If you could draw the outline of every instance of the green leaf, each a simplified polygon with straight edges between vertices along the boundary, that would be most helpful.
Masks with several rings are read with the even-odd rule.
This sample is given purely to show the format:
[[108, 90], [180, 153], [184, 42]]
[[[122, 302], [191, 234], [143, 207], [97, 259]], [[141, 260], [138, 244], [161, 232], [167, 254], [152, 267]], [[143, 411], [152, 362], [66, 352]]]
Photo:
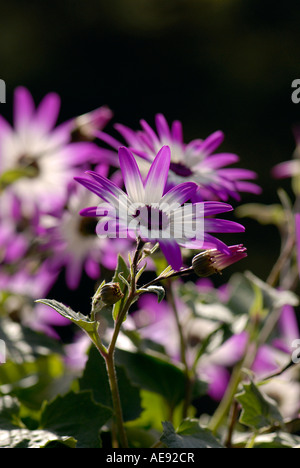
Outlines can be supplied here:
[[[256, 436], [254, 443], [253, 448], [296, 448], [300, 443], [300, 436], [290, 434], [282, 431], [265, 434], [261, 434]], [[238, 435], [234, 438], [234, 448], [244, 448], [246, 444], [251, 436], [251, 434], [244, 434]]]
[[17, 397], [21, 403], [34, 410], [39, 410], [44, 400], [52, 399], [60, 392], [66, 393], [70, 387], [74, 378], [71, 373], [65, 373], [65, 366], [61, 357], [57, 355], [50, 355], [46, 356], [41, 356], [29, 362], [19, 363], [8, 361], [2, 366], [0, 366], [0, 381], [1, 383], [0, 390], [3, 394]]
[[252, 382], [243, 384], [243, 391], [235, 395], [236, 400], [241, 404], [242, 408], [240, 419], [240, 423], [250, 427], [256, 430], [272, 426], [275, 424], [283, 424], [283, 419], [278, 409], [274, 400], [262, 393], [258, 387]]
[[41, 415], [40, 428], [49, 431], [59, 437], [71, 437], [77, 440], [77, 448], [99, 448], [101, 445], [99, 434], [101, 427], [111, 418], [112, 414], [111, 409], [95, 402], [92, 398], [92, 393], [88, 391], [78, 393], [70, 392], [63, 396], [58, 396], [54, 401], [45, 404]]
[[46, 356], [54, 353], [63, 354], [63, 349], [62, 344], [42, 333], [33, 330], [18, 323], [12, 321], [4, 317], [0, 319], [0, 339], [4, 341], [6, 353], [6, 361], [12, 361], [19, 364], [26, 362], [32, 361], [42, 356]]
[[19, 179], [23, 177], [32, 177], [36, 174], [36, 170], [34, 167], [28, 166], [27, 167], [21, 168], [16, 168], [8, 170], [1, 174], [0, 179], [0, 190], [10, 185]]
[[41, 448], [50, 442], [56, 443], [60, 446], [72, 447], [76, 447], [76, 440], [69, 437], [59, 437], [49, 431], [39, 430], [31, 430], [24, 426], [24, 425], [20, 418], [20, 404], [18, 400], [9, 396], [5, 396], [0, 399], [0, 448]]
[[[119, 275], [123, 276], [127, 282], [130, 276], [130, 272], [128, 267], [125, 261], [121, 255], [119, 253], [117, 266], [113, 277], [112, 282], [117, 283], [119, 283], [120, 288], [124, 296], [121, 300], [114, 304], [112, 313], [114, 321], [115, 320], [116, 321], [119, 313], [122, 307], [125, 302], [127, 297], [126, 292], [126, 285], [122, 280]], [[125, 319], [127, 318], [126, 316]]]
[[[92, 390], [95, 401], [101, 404], [111, 408], [113, 407], [111, 398], [111, 394], [104, 360], [94, 346], [91, 346], [89, 353], [89, 357], [82, 376], [79, 380], [80, 390]], [[117, 378], [124, 420], [127, 421], [133, 420], [139, 417], [142, 411], [140, 393], [139, 388], [131, 383], [124, 368], [116, 365]]]
[[216, 438], [212, 434], [209, 430], [200, 426], [198, 420], [185, 420], [179, 427], [176, 432], [173, 426], [170, 422], [163, 422], [163, 433], [160, 439], [168, 448], [180, 449], [181, 448], [224, 448]]
[[17, 425], [18, 426], [23, 426], [19, 417], [20, 409], [20, 404], [17, 399], [7, 395], [0, 398], [0, 425], [1, 429], [9, 429], [13, 428]]
[[150, 286], [144, 289], [142, 288], [138, 290], [147, 293], [153, 293], [157, 295], [159, 304], [164, 298], [165, 296], [165, 290], [162, 286], [158, 286], [152, 285], [154, 286]]
[[175, 408], [184, 398], [185, 394], [185, 376], [182, 370], [159, 356], [137, 352], [132, 352], [116, 349], [116, 363], [125, 368], [132, 383], [146, 390], [162, 395], [170, 406], [171, 408]]
[[40, 299], [35, 302], [46, 304], [55, 310], [61, 315], [77, 325], [88, 333], [94, 332], [97, 325], [97, 322], [92, 321], [86, 316], [78, 312], [73, 311], [70, 307], [68, 307], [61, 303], [55, 300], [45, 299]]
[[26, 428], [22, 429], [0, 430], [0, 448], [52, 448], [56, 447], [67, 448], [76, 448], [76, 441], [74, 438], [66, 436], [62, 437], [57, 436], [56, 434], [49, 431], [41, 430], [30, 430]]

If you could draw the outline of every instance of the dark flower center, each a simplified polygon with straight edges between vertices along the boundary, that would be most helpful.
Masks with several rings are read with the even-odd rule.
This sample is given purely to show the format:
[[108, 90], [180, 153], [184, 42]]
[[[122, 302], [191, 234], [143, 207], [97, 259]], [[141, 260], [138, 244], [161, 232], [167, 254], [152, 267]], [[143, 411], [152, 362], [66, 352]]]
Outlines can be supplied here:
[[183, 177], [187, 177], [192, 175], [193, 173], [189, 168], [184, 165], [180, 163], [173, 163], [171, 162], [170, 166], [170, 170], [171, 170], [176, 174]]
[[18, 166], [26, 171], [26, 177], [33, 178], [37, 177], [40, 173], [40, 169], [38, 164], [36, 158], [33, 157], [29, 155], [24, 154], [19, 157], [18, 162]]
[[84, 217], [80, 220], [79, 227], [80, 228], [78, 228], [81, 235], [86, 237], [87, 236], [95, 235], [97, 223], [98, 222], [96, 218], [88, 217]]
[[139, 219], [141, 226], [146, 227], [148, 231], [157, 230], [161, 231], [167, 228], [169, 224], [169, 220], [168, 216], [164, 212], [153, 206], [146, 205], [137, 209], [133, 217]]

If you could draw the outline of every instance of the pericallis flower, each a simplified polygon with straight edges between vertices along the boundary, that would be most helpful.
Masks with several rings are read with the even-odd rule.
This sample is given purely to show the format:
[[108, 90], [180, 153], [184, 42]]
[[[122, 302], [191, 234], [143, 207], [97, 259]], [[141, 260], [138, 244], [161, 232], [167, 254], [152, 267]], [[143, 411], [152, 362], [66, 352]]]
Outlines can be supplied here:
[[[184, 143], [182, 125], [180, 121], [175, 120], [170, 128], [163, 114], [157, 114], [155, 118], [157, 133], [153, 130], [145, 120], [139, 121], [143, 130], [135, 131], [121, 124], [114, 125], [125, 140], [126, 144], [133, 153], [139, 156], [138, 163], [142, 173], [148, 169], [158, 150], [165, 145], [169, 146], [171, 151], [171, 159], [169, 177], [168, 181], [172, 185], [188, 181], [194, 181], [198, 186], [198, 199], [217, 199], [226, 201], [231, 197], [235, 199], [240, 199], [239, 192], [248, 192], [257, 194], [261, 192], [260, 186], [243, 179], [256, 179], [256, 173], [250, 170], [237, 168], [229, 168], [225, 167], [238, 161], [239, 157], [235, 154], [229, 153], [221, 153], [213, 154], [223, 141], [225, 135], [220, 131], [216, 131], [204, 140], [198, 139], [192, 140], [189, 144]], [[97, 136], [103, 141], [117, 150], [122, 144], [111, 136], [101, 132], [96, 132]], [[104, 148], [105, 155], [108, 150]]]
[[102, 265], [109, 269], [115, 269], [117, 262], [118, 252], [126, 250], [129, 242], [125, 239], [117, 239], [116, 243], [108, 238], [98, 238], [95, 234], [98, 218], [88, 217], [83, 218], [78, 216], [78, 212], [90, 203], [96, 203], [99, 199], [92, 193], [87, 191], [82, 187], [76, 185], [70, 194], [67, 206], [59, 216], [43, 216], [42, 222], [45, 229], [44, 236], [46, 240], [45, 245], [52, 253], [50, 258], [46, 261], [50, 270], [55, 271], [59, 271], [64, 268], [66, 276], [66, 283], [70, 289], [74, 289], [78, 286], [84, 271], [91, 278], [95, 280], [99, 279], [101, 271], [100, 266]]
[[60, 97], [55, 93], [48, 93], [36, 109], [31, 95], [25, 87], [19, 87], [15, 90], [14, 99], [14, 125], [13, 127], [0, 115], [0, 176], [15, 179], [7, 186], [6, 191], [18, 197], [22, 202], [28, 211], [37, 206], [41, 212], [50, 212], [65, 204], [67, 186], [77, 173], [76, 167], [88, 161], [91, 154], [95, 151], [96, 145], [88, 142], [71, 143], [71, 132], [72, 128], [70, 121], [55, 128], [60, 108]]
[[158, 242], [161, 250], [169, 263], [175, 271], [182, 267], [182, 260], [180, 246], [192, 249], [216, 248], [222, 252], [230, 254], [228, 247], [221, 241], [211, 235], [210, 232], [244, 232], [244, 226], [229, 220], [211, 218], [210, 216], [232, 210], [232, 206], [222, 202], [211, 201], [194, 203], [187, 203], [195, 193], [198, 186], [192, 182], [184, 182], [165, 192], [171, 159], [170, 149], [167, 145], [160, 149], [151, 165], [144, 181], [135, 159], [131, 152], [125, 147], [119, 148], [119, 160], [122, 174], [127, 193], [121, 190], [117, 185], [93, 171], [87, 171], [93, 180], [82, 178], [74, 178], [80, 183], [101, 198], [105, 203], [81, 211], [82, 216], [103, 216], [97, 226], [97, 235], [112, 237], [125, 237], [129, 236], [140, 237], [145, 241]]

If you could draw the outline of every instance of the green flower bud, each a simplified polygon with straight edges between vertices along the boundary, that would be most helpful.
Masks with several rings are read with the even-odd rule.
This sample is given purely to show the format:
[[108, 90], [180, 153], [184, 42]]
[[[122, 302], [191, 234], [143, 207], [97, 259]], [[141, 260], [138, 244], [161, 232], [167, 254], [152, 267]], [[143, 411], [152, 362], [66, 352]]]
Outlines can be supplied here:
[[112, 305], [116, 303], [123, 298], [124, 295], [121, 290], [120, 287], [119, 283], [105, 283], [101, 288], [99, 292], [99, 298], [104, 304], [108, 305]]
[[192, 267], [195, 273], [200, 277], [207, 277], [212, 275], [216, 273], [218, 271], [214, 268], [212, 258], [210, 254], [209, 250], [207, 250], [196, 255], [192, 260]]

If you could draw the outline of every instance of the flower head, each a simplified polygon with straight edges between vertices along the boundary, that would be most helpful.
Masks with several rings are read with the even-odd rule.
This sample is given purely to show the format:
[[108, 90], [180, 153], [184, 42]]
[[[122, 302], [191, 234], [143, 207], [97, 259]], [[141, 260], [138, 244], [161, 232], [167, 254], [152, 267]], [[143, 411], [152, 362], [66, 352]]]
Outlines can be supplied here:
[[87, 162], [95, 150], [96, 145], [87, 142], [71, 143], [71, 126], [69, 122], [55, 127], [60, 108], [60, 97], [55, 93], [48, 93], [36, 109], [32, 97], [27, 88], [19, 87], [15, 90], [14, 99], [14, 126], [12, 127], [5, 119], [0, 116], [0, 174], [21, 174], [5, 189], [10, 193], [19, 198], [28, 210], [34, 210], [37, 206], [41, 212], [48, 212], [62, 207], [65, 202], [68, 186], [77, 172], [76, 168], [83, 163]]
[[[198, 186], [197, 196], [203, 200], [212, 199], [227, 200], [231, 197], [236, 199], [240, 199], [239, 192], [261, 193], [261, 189], [255, 184], [244, 179], [256, 179], [256, 175], [252, 170], [224, 167], [238, 161], [239, 157], [235, 154], [229, 153], [221, 153], [213, 154], [223, 141], [225, 135], [220, 131], [216, 131], [204, 140], [199, 139], [193, 140], [188, 144], [184, 143], [182, 125], [180, 121], [174, 121], [170, 128], [163, 114], [157, 114], [155, 118], [157, 133], [153, 130], [145, 120], [140, 121], [142, 130], [136, 132], [125, 126], [118, 123], [115, 127], [125, 140], [132, 152], [138, 156], [139, 166], [142, 172], [147, 171], [157, 152], [162, 146], [166, 145], [170, 147], [171, 154], [170, 171], [168, 180], [171, 185], [193, 180]], [[96, 133], [100, 139], [117, 150], [121, 143], [103, 132]]]
[[217, 247], [220, 251], [230, 253], [228, 247], [222, 242], [209, 234], [211, 232], [239, 232], [244, 231], [244, 227], [235, 222], [221, 219], [215, 219], [210, 216], [232, 210], [230, 205], [220, 202], [185, 203], [194, 195], [197, 188], [196, 184], [192, 182], [182, 183], [165, 192], [170, 165], [171, 156], [169, 147], [164, 146], [158, 152], [144, 180], [133, 155], [126, 147], [119, 148], [119, 161], [127, 193], [121, 190], [118, 186], [102, 176], [92, 171], [87, 171], [93, 180], [75, 177], [77, 181], [104, 200], [105, 204], [85, 209], [80, 213], [85, 216], [103, 216], [97, 227], [97, 235], [121, 237], [131, 236], [140, 237], [145, 241], [158, 242], [163, 253], [174, 270], [179, 270], [182, 265], [180, 246], [195, 249]]

